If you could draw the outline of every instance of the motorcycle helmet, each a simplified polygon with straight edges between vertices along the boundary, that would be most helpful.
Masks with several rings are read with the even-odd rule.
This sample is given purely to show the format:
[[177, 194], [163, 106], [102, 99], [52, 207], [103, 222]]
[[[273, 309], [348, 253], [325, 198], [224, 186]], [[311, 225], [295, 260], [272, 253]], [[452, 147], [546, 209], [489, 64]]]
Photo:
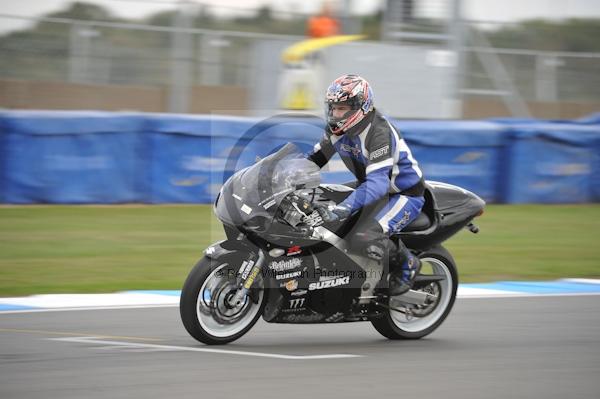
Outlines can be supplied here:
[[[365, 118], [366, 115], [373, 110], [373, 94], [369, 84], [364, 78], [354, 74], [347, 74], [336, 78], [328, 88], [326, 94], [326, 118], [328, 127], [333, 134], [337, 135], [341, 135], [347, 132]], [[333, 116], [333, 105], [349, 105], [351, 109], [342, 116], [337, 118]]]

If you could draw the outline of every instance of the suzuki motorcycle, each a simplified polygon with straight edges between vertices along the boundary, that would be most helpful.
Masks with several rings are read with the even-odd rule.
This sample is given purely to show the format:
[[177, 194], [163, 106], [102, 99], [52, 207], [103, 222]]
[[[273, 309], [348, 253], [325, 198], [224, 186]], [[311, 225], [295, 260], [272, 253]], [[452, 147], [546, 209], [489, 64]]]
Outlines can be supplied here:
[[302, 154], [294, 144], [287, 144], [278, 151], [231, 176], [222, 187], [214, 205], [215, 214], [223, 225], [227, 238], [210, 246], [189, 274], [183, 287], [180, 300], [180, 315], [186, 329], [192, 337], [206, 344], [225, 344], [240, 338], [262, 317], [268, 323], [329, 323], [370, 321], [376, 330], [388, 339], [417, 339], [428, 335], [440, 326], [453, 307], [458, 285], [457, 266], [451, 255], [441, 243], [465, 227], [475, 233], [479, 230], [471, 221], [483, 213], [485, 202], [475, 194], [456, 186], [427, 181], [423, 210], [416, 220], [390, 239], [400, 239], [421, 261], [423, 266], [411, 290], [399, 296], [389, 296], [386, 292], [388, 273], [385, 261], [371, 258], [351, 244], [352, 217], [341, 225], [324, 223], [317, 208], [332, 206], [344, 200], [354, 189], [343, 185], [321, 184], [319, 168]]

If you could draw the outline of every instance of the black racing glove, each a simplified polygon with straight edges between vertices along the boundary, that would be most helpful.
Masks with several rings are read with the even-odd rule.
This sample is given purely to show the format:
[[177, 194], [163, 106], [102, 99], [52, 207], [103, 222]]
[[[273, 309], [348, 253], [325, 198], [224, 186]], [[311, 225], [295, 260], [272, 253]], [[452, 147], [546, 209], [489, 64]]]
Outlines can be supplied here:
[[323, 207], [317, 207], [317, 210], [322, 218], [324, 222], [329, 223], [338, 222], [342, 222], [346, 220], [351, 214], [351, 210], [350, 206], [340, 204], [335, 206], [331, 208]]

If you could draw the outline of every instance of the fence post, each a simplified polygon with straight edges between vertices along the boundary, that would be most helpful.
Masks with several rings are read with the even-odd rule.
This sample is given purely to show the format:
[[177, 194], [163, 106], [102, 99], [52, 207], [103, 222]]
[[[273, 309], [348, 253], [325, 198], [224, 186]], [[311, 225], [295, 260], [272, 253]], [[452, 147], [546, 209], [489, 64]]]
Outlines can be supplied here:
[[193, 53], [191, 33], [189, 31], [192, 27], [191, 15], [184, 3], [180, 3], [180, 6], [173, 19], [173, 27], [171, 49], [171, 73], [168, 112], [177, 113], [186, 113], [189, 109], [191, 74], [191, 56]]
[[536, 57], [536, 98], [538, 101], [557, 102], [557, 82], [556, 69], [561, 63], [555, 55], [546, 55], [538, 54]]

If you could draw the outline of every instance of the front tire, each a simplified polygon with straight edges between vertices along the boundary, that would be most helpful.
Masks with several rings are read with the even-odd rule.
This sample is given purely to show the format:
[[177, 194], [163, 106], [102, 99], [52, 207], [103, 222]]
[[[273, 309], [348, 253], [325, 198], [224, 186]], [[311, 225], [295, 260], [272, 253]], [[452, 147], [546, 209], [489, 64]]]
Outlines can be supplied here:
[[436, 246], [425, 252], [419, 256], [423, 265], [421, 274], [427, 274], [429, 268], [434, 275], [444, 275], [445, 279], [441, 281], [437, 281], [417, 289], [436, 295], [438, 299], [428, 307], [410, 309], [408, 314], [393, 310], [388, 308], [382, 317], [370, 321], [379, 333], [390, 339], [419, 339], [431, 333], [439, 327], [451, 310], [455, 301], [458, 284], [458, 276], [456, 264], [449, 252], [443, 246]]
[[[188, 276], [183, 287], [180, 299], [180, 315], [185, 328], [192, 337], [199, 341], [209, 345], [222, 345], [236, 340], [241, 337], [252, 328], [262, 314], [267, 301], [264, 289], [259, 289], [254, 296], [256, 303], [248, 295], [239, 307], [231, 307], [227, 301], [228, 297], [235, 291], [236, 276], [241, 262], [241, 257], [234, 254], [228, 254], [216, 260], [205, 257], [198, 262]], [[260, 274], [253, 285], [262, 287], [262, 281]]]

